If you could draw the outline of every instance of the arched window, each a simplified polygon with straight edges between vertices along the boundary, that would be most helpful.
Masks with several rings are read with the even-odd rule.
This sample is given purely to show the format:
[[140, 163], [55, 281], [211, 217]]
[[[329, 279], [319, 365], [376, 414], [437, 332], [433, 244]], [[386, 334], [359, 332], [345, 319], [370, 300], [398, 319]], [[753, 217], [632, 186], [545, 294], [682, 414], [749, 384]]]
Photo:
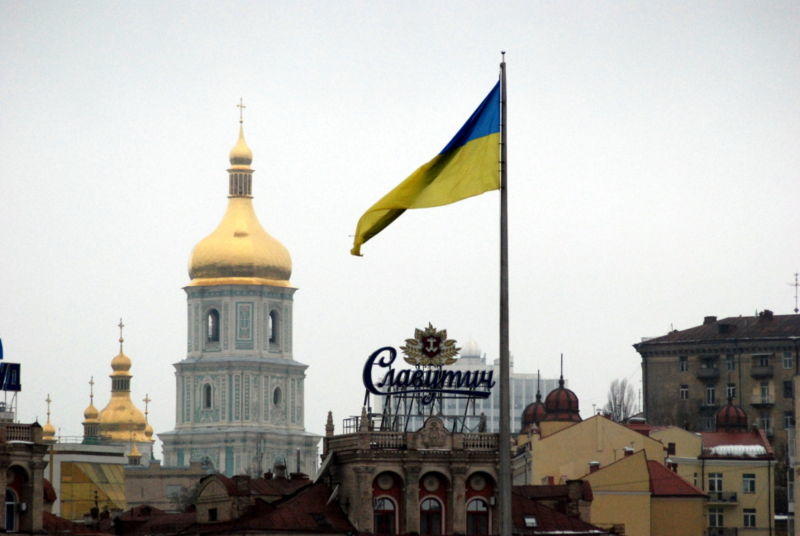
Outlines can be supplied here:
[[208, 311], [207, 318], [207, 342], [218, 342], [220, 334], [219, 317], [219, 313], [216, 309], [212, 309]]
[[393, 500], [387, 497], [374, 498], [374, 533], [378, 536], [393, 536], [396, 532], [396, 508]]
[[282, 393], [280, 388], [278, 387], [277, 386], [273, 392], [273, 402], [275, 406], [276, 406], [280, 405], [282, 398]]
[[5, 494], [5, 532], [14, 532], [17, 528], [16, 517], [17, 507], [17, 497], [15, 492], [11, 489], [7, 487]]
[[423, 536], [434, 536], [442, 534], [442, 505], [436, 498], [424, 498], [420, 505], [420, 534]]
[[205, 384], [203, 387], [203, 409], [210, 409], [212, 406], [212, 388], [210, 384]]
[[467, 536], [489, 535], [489, 511], [487, 503], [483, 499], [475, 498], [470, 501], [467, 505]]
[[268, 325], [268, 329], [269, 343], [272, 345], [278, 345], [279, 323], [279, 316], [277, 310], [273, 310], [269, 312]]

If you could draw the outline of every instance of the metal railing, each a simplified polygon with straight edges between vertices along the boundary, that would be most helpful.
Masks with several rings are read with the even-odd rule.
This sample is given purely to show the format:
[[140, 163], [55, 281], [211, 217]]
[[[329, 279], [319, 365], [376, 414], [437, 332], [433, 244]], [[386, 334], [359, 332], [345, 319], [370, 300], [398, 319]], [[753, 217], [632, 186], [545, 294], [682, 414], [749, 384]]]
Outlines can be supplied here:
[[737, 536], [738, 532], [738, 528], [734, 527], [710, 527], [706, 529], [706, 536]]
[[761, 378], [772, 377], [774, 373], [773, 370], [773, 366], [771, 365], [761, 366], [755, 365], [751, 367], [750, 372], [751, 376], [755, 378]]
[[727, 491], [714, 491], [708, 492], [709, 498], [709, 503], [715, 503], [736, 504], [738, 501], [738, 496], [737, 492]]

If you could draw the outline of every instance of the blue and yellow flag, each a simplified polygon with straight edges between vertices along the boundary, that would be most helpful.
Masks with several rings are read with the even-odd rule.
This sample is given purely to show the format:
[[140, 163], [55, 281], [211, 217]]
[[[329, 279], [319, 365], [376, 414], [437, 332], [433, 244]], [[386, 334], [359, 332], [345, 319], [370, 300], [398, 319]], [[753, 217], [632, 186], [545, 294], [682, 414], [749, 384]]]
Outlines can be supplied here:
[[360, 246], [384, 229], [407, 209], [432, 207], [444, 205], [500, 188], [499, 165], [500, 119], [500, 85], [499, 81], [476, 110], [441, 152], [421, 167], [366, 211], [358, 221], [353, 247], [350, 253], [361, 256]]

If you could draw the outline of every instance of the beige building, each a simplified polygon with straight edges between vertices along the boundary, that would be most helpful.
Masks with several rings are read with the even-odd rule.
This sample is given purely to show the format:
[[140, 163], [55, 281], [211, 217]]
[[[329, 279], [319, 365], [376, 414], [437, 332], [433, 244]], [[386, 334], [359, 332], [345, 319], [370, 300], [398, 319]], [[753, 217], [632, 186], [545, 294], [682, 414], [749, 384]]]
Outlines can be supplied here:
[[591, 522], [601, 527], [624, 526], [625, 536], [701, 536], [705, 534], [704, 505], [707, 496], [658, 461], [648, 459], [644, 449], [625, 457], [605, 467], [594, 469], [584, 477], [592, 486]]
[[676, 425], [698, 431], [713, 431], [715, 414], [731, 394], [741, 404], [750, 422], [763, 430], [773, 446], [777, 466], [774, 495], [778, 498], [778, 514], [786, 514], [787, 430], [794, 428], [795, 412], [795, 396], [794, 381], [800, 358], [800, 315], [775, 315], [768, 309], [755, 316], [744, 316], [719, 319], [713, 316], [705, 317], [701, 325], [682, 330], [675, 330], [663, 336], [646, 339], [634, 346], [642, 358], [644, 409], [647, 422], [656, 425]]
[[766, 535], [774, 533], [774, 494], [775, 462], [772, 448], [763, 430], [748, 430], [745, 412], [730, 402], [718, 412], [716, 432], [692, 432], [676, 427], [653, 427], [649, 432], [649, 436], [660, 441], [668, 448], [668, 462], [679, 475], [709, 496], [705, 507], [706, 529], [708, 536], [729, 536]]
[[[666, 456], [665, 446], [657, 440], [639, 433], [600, 415], [596, 415], [586, 420], [576, 423], [548, 435], [544, 431], [548, 428], [545, 422], [540, 432], [533, 432], [518, 435], [517, 442], [520, 449], [515, 459], [515, 482], [531, 484], [562, 483], [569, 479], [579, 478], [589, 470], [590, 465], [594, 467], [605, 467], [624, 457], [626, 453], [643, 450], [647, 458], [663, 463]], [[526, 460], [525, 464], [520, 464], [520, 456]]]
[[36, 533], [42, 531], [44, 503], [44, 469], [47, 464], [45, 456], [48, 447], [42, 436], [43, 429], [38, 423], [28, 424], [19, 424], [11, 422], [0, 422], [0, 483], [5, 491], [5, 499], [4, 508], [0, 509], [0, 527], [6, 532]]

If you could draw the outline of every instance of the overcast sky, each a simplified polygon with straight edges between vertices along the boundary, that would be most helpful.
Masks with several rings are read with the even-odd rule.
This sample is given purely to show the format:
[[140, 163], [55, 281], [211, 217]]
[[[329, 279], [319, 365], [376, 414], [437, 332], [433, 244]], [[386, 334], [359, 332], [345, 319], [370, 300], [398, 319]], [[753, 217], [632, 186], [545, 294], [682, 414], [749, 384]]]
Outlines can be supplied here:
[[185, 358], [187, 261], [192, 247], [217, 226], [226, 205], [228, 152], [236, 140], [239, 96], [244, 97], [246, 137], [253, 153], [255, 207], [265, 229], [287, 246], [293, 258], [295, 359], [307, 364], [306, 429], [322, 434], [326, 411], [333, 409], [336, 422], [359, 411], [363, 391], [359, 376], [366, 356], [378, 346], [397, 345], [429, 321], [462, 343], [473, 337], [492, 360], [498, 356], [498, 192], [493, 192], [443, 208], [409, 211], [363, 248], [364, 258], [349, 256], [355, 223], [364, 210], [442, 148], [496, 82], [500, 49], [508, 50], [511, 340], [516, 370], [557, 377], [559, 352], [565, 353], [565, 372], [586, 416], [618, 376], [640, 381], [640, 359], [631, 346], [641, 338], [698, 325], [704, 315], [749, 315], [765, 307], [786, 315], [794, 308], [791, 277], [800, 267], [800, 5], [796, 2], [186, 2], [20, 2], [0, 1], [0, 332], [8, 360], [24, 364], [19, 420], [44, 419], [46, 392], [54, 398], [53, 419], [62, 434], [79, 435], [90, 375], [95, 375], [98, 408], [108, 402], [110, 360], [117, 352], [117, 319], [126, 319], [126, 352], [133, 360], [133, 393], [137, 403], [150, 392], [155, 432], [172, 429], [175, 417], [174, 363]]

